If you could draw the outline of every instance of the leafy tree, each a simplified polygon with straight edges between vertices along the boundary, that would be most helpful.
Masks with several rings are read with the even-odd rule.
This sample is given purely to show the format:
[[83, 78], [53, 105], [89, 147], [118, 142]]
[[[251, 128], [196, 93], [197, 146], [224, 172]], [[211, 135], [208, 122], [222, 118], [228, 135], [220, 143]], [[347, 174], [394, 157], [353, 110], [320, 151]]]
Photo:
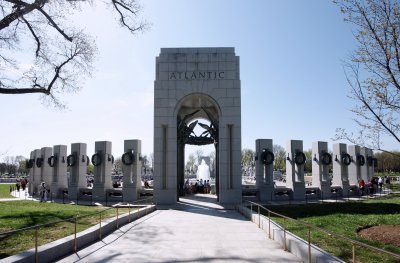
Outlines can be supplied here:
[[242, 149], [241, 160], [242, 166], [245, 167], [249, 167], [254, 166], [254, 161], [255, 153], [252, 149], [248, 149], [244, 148], [246, 149]]
[[285, 171], [286, 169], [286, 153], [285, 148], [279, 145], [273, 145], [274, 161], [274, 169], [276, 170], [280, 170]]
[[142, 168], [144, 173], [146, 174], [146, 173], [151, 171], [150, 161], [148, 156], [146, 155], [145, 154], [142, 158]]
[[201, 158], [204, 154], [203, 150], [201, 149], [197, 149], [195, 152], [196, 160], [198, 165], [200, 164]]
[[18, 168], [17, 172], [21, 175], [23, 174], [27, 174], [29, 170], [26, 165], [26, 158], [23, 156], [17, 156], [16, 158], [16, 162], [18, 162]]
[[[84, 76], [90, 76], [93, 69], [93, 62], [96, 51], [95, 43], [90, 36], [86, 34], [82, 28], [74, 27], [71, 18], [74, 13], [80, 11], [85, 7], [93, 4], [92, 0], [59, 0], [55, 1], [45, 0], [5, 0], [0, 2], [1, 13], [0, 22], [0, 93], [7, 94], [15, 94], [38, 93], [46, 95], [54, 105], [62, 107], [63, 105], [55, 95], [64, 92], [75, 92], [79, 90]], [[146, 22], [140, 22], [138, 16], [140, 9], [137, 0], [106, 0], [97, 2], [110, 5], [119, 19], [120, 24], [133, 34], [146, 28]]]
[[7, 164], [5, 163], [0, 163], [0, 175], [2, 175], [7, 172]]
[[400, 41], [399, 37], [400, 29], [400, 5], [398, 1], [388, 0], [334, 0], [345, 17], [345, 21], [353, 25], [356, 31], [354, 36], [359, 46], [345, 66], [347, 80], [351, 90], [350, 97], [356, 102], [352, 111], [356, 116], [355, 121], [358, 127], [358, 131], [354, 133], [342, 128], [337, 129], [335, 139], [345, 139], [355, 144], [378, 150], [385, 151], [382, 141], [383, 136], [390, 136], [400, 143], [400, 127], [399, 123], [400, 111]]
[[114, 162], [113, 167], [113, 171], [118, 174], [122, 173], [122, 159], [123, 158], [119, 157], [115, 159]]
[[312, 150], [310, 149], [306, 151], [304, 151], [305, 158], [306, 156], [306, 161], [304, 165], [304, 172], [307, 173], [311, 173], [312, 171]]
[[[90, 163], [87, 167], [87, 174], [93, 174], [94, 169], [94, 165]], [[68, 165], [67, 170], [70, 171], [70, 167]]]
[[377, 158], [377, 167], [375, 168], [377, 172], [391, 173], [392, 172], [400, 172], [400, 159], [396, 156], [400, 156], [400, 152], [394, 152], [394, 154], [385, 152], [381, 152], [383, 153], [377, 153], [373, 155]]
[[16, 157], [14, 156], [6, 156], [2, 158], [4, 159], [3, 160], [5, 165], [5, 172], [9, 174], [15, 174], [18, 168], [17, 166]]
[[188, 159], [186, 165], [186, 170], [188, 170], [192, 172], [197, 172], [197, 168], [196, 159], [194, 155], [193, 154], [189, 154]]
[[149, 164], [152, 169], [154, 166], [154, 155], [152, 152], [149, 156]]
[[241, 159], [242, 169], [242, 175], [253, 175], [254, 173], [255, 161], [254, 163], [255, 155], [255, 151], [254, 151], [250, 149], [242, 149]]
[[214, 151], [210, 152], [209, 156], [210, 160], [210, 169], [211, 171], [215, 171], [216, 167], [216, 153], [217, 152]]

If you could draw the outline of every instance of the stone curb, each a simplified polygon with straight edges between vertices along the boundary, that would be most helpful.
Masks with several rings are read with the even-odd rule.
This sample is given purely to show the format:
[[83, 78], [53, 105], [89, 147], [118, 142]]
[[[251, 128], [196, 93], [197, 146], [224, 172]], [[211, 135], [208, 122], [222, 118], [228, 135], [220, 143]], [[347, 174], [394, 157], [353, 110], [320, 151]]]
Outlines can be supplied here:
[[[38, 247], [38, 261], [42, 263], [53, 262], [58, 259], [58, 260], [74, 253], [74, 234], [71, 235]], [[99, 236], [99, 224], [98, 224], [76, 234], [76, 245], [77, 251], [95, 242], [100, 241]], [[129, 213], [119, 216], [117, 223], [117, 217], [110, 218], [101, 222], [101, 230], [102, 238], [112, 233], [120, 227], [129, 223]], [[7, 263], [16, 262], [25, 263], [36, 262], [35, 255], [35, 248], [17, 254], [0, 260], [1, 263]], [[136, 220], [156, 210], [156, 205], [151, 205], [130, 214], [132, 221], [136, 219]]]
[[[308, 242], [301, 238], [287, 231], [286, 232], [286, 243], [288, 252], [289, 252], [296, 256], [304, 262], [309, 262], [308, 255]], [[346, 262], [330, 254], [316, 246], [311, 244], [311, 262], [315, 263], [320, 262], [324, 262], [330, 263], [337, 262], [344, 263]], [[271, 220], [271, 238], [281, 244], [283, 251], [284, 239], [284, 232], [281, 226]], [[247, 208], [243, 206], [239, 205], [237, 209], [242, 215], [251, 220], [258, 223], [258, 214], [252, 212]], [[268, 219], [264, 216], [260, 216], [260, 227], [268, 236]]]

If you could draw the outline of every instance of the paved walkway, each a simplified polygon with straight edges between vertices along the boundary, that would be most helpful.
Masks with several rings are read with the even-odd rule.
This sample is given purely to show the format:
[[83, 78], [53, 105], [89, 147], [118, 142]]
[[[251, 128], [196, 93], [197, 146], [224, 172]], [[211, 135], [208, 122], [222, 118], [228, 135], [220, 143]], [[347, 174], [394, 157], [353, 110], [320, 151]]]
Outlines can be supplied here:
[[28, 189], [24, 190], [20, 189], [20, 191], [12, 191], [10, 194], [15, 197], [5, 198], [0, 198], [0, 201], [10, 201], [27, 200], [32, 200], [32, 198], [33, 197], [29, 196]]
[[288, 252], [283, 251], [282, 247], [276, 242], [269, 239], [267, 235], [254, 224], [235, 211], [226, 209], [218, 205], [213, 197], [209, 196], [198, 196], [194, 199], [183, 199], [175, 206], [168, 209], [158, 210], [136, 221], [122, 227], [117, 231], [98, 242], [74, 254], [59, 261], [60, 262], [181, 262], [300, 262], [302, 261]]

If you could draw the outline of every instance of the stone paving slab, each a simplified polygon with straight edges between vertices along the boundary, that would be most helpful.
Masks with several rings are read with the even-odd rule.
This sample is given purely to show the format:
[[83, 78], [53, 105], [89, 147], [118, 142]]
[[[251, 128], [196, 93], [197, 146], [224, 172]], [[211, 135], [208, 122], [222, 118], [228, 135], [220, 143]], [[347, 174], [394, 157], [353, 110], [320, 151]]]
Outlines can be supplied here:
[[302, 262], [298, 258], [288, 252], [283, 251], [282, 247], [275, 241], [268, 239], [268, 236], [253, 223], [234, 210], [230, 210], [190, 206], [185, 209], [175, 210], [177, 209], [158, 210], [142, 218], [123, 227], [105, 238], [102, 242], [98, 242], [74, 254], [59, 261], [60, 262], [165, 262]]

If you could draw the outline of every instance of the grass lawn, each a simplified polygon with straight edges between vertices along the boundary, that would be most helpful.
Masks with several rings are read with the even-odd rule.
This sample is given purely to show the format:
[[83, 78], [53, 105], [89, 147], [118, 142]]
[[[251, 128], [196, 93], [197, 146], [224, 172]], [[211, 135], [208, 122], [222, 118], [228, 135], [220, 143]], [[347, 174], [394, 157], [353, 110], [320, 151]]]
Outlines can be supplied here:
[[[400, 195], [392, 195], [389, 197], [385, 197], [359, 202], [352, 202], [325, 204], [287, 205], [275, 206], [267, 206], [271, 211], [279, 213], [292, 218], [297, 219], [346, 237], [380, 248], [399, 254], [400, 254], [400, 247], [385, 244], [381, 242], [367, 240], [361, 237], [357, 234], [357, 230], [367, 227], [377, 225], [400, 225]], [[312, 230], [311, 235], [311, 242], [347, 262], [351, 262], [352, 258], [352, 246], [347, 242], [337, 240], [320, 231]], [[399, 259], [391, 258], [385, 255], [381, 254], [357, 247], [356, 252], [357, 262], [399, 262]], [[284, 219], [274, 217], [273, 220], [277, 221], [281, 226], [285, 226], [289, 231], [307, 240], [308, 235], [308, 231], [306, 227]]]
[[392, 183], [389, 185], [386, 186], [391, 189], [393, 191], [400, 192], [400, 183]]
[[[34, 201], [9, 201], [7, 202], [0, 202], [0, 233], [55, 221], [72, 218], [78, 215], [77, 224], [77, 230], [78, 232], [98, 223], [100, 216], [98, 212], [107, 209], [103, 207], [72, 205], [53, 203], [42, 203]], [[0, 259], [26, 250], [34, 247], [34, 230], [25, 230], [19, 234], [3, 237], [0, 236]], [[39, 232], [38, 241], [39, 245], [45, 244], [74, 233], [74, 220], [63, 222], [39, 228]], [[101, 213], [103, 218], [116, 216], [116, 209], [109, 209]], [[119, 209], [119, 213], [127, 213], [129, 209]]]
[[16, 184], [0, 184], [0, 198], [13, 198], [12, 194], [11, 196], [10, 193], [10, 186], [14, 186]]

